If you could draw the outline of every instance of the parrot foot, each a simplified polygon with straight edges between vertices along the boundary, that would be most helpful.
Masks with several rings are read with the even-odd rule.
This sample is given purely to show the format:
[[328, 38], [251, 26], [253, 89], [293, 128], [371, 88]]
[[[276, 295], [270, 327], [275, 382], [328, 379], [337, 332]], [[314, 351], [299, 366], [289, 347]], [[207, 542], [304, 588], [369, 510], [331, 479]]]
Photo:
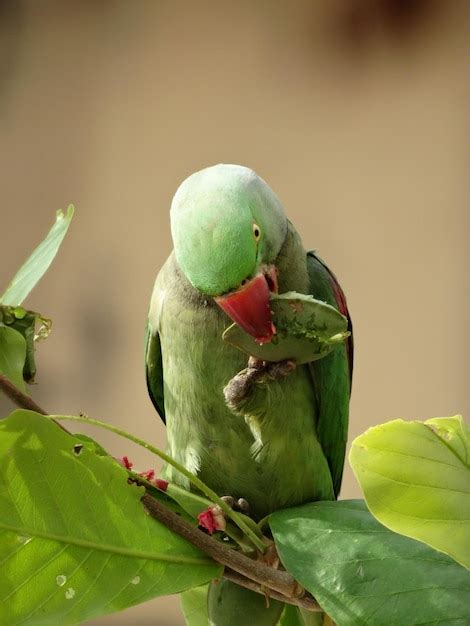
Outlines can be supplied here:
[[236, 412], [243, 412], [243, 407], [251, 392], [255, 384], [264, 384], [270, 381], [280, 380], [296, 369], [296, 363], [292, 360], [286, 360], [278, 362], [269, 362], [263, 361], [254, 357], [250, 357], [248, 363], [248, 367], [236, 374], [228, 383], [223, 390], [226, 402], [230, 409]]

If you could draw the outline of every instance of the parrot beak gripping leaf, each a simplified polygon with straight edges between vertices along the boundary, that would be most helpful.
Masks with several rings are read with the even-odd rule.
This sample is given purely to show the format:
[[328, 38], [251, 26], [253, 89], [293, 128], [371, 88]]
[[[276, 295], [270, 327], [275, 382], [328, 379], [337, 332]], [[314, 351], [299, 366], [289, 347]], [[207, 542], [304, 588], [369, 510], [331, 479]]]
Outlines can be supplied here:
[[229, 317], [260, 344], [269, 343], [276, 331], [272, 320], [272, 315], [270, 307], [270, 291], [277, 292], [277, 281], [276, 270], [274, 266], [269, 266], [264, 268], [253, 278], [244, 283], [240, 288], [233, 292], [215, 298], [216, 302]]

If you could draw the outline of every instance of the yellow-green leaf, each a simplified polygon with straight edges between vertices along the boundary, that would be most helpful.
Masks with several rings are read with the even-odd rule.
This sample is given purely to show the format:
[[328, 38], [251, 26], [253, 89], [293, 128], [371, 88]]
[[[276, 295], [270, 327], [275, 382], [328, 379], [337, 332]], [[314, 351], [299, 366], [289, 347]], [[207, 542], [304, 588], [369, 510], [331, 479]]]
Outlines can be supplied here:
[[349, 459], [357, 479], [363, 491], [368, 507], [378, 520], [394, 531], [419, 540], [449, 555], [470, 569], [470, 431], [460, 416], [445, 418], [437, 418], [424, 422], [396, 420], [371, 428], [353, 442]]
[[207, 582], [221, 573], [221, 568], [194, 547], [146, 514], [141, 503], [143, 488], [128, 484], [128, 473], [111, 458], [98, 455], [88, 443], [63, 431], [48, 418], [30, 411], [18, 410], [0, 423], [0, 624], [11, 626], [42, 626], [75, 624], [137, 604], [156, 596], [176, 593]]

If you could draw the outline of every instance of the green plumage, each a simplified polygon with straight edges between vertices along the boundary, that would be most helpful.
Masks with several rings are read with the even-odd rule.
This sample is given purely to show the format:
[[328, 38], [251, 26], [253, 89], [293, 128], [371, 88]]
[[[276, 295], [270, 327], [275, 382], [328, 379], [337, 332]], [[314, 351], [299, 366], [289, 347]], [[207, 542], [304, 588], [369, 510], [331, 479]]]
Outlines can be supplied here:
[[[146, 367], [149, 392], [160, 415], [167, 423], [168, 453], [200, 478], [219, 494], [246, 498], [250, 504], [250, 514], [258, 520], [276, 509], [311, 501], [335, 499], [340, 488], [346, 446], [351, 374], [352, 343], [339, 345], [327, 356], [315, 362], [300, 366], [283, 378], [258, 382], [250, 393], [232, 411], [226, 404], [223, 389], [236, 374], [247, 366], [246, 355], [221, 340], [222, 334], [231, 321], [212, 298], [217, 280], [218, 250], [209, 230], [217, 223], [218, 241], [223, 246], [223, 228], [224, 210], [216, 218], [214, 211], [202, 232], [198, 221], [198, 246], [204, 248], [204, 265], [213, 261], [214, 268], [191, 267], [191, 241], [184, 242], [185, 274], [177, 262], [178, 248], [170, 256], [157, 276], [150, 307], [147, 334]], [[344, 297], [333, 275], [313, 253], [307, 253], [293, 225], [281, 216], [276, 203], [275, 211], [279, 226], [274, 233], [283, 239], [273, 260], [278, 272], [279, 292], [296, 291], [326, 301], [345, 313]], [[196, 215], [184, 211], [184, 218], [175, 224], [180, 214], [171, 216], [180, 241], [185, 228], [189, 241]], [[250, 199], [250, 189], [244, 188], [237, 197], [245, 197], [250, 230], [254, 219], [261, 221], [251, 210], [256, 200]], [[187, 480], [168, 466], [165, 471], [167, 479], [188, 488]], [[188, 276], [202, 276], [210, 285], [210, 294], [192, 285]], [[266, 231], [266, 247], [272, 256], [275, 237]], [[269, 220], [269, 199], [263, 206], [263, 227]], [[259, 264], [265, 262], [260, 252], [250, 275], [255, 275]], [[233, 170], [218, 171], [218, 177], [233, 177]], [[231, 229], [230, 246], [236, 246]], [[224, 195], [219, 185], [217, 201]], [[191, 195], [189, 188], [183, 195], [186, 199]], [[220, 168], [232, 168], [236, 166], [216, 166]], [[196, 207], [202, 214], [205, 207]], [[241, 216], [238, 225], [244, 228]], [[229, 258], [236, 259], [234, 251]]]
[[[166, 418], [169, 453], [221, 495], [227, 494], [248, 499], [254, 514], [259, 518], [278, 508], [319, 499], [331, 499], [339, 490], [345, 451], [350, 383], [346, 346], [340, 346], [322, 360], [299, 368], [284, 379], [260, 385], [248, 403], [246, 418], [229, 410], [225, 403], [223, 388], [236, 373], [246, 367], [246, 357], [239, 351], [223, 342], [221, 336], [228, 323], [227, 317], [212, 301], [194, 290], [178, 267], [172, 254], [159, 274], [155, 285], [149, 317], [149, 334], [147, 346], [147, 377], [150, 393], [160, 415]], [[314, 256], [307, 256], [292, 226], [277, 261], [280, 293], [291, 290], [310, 294], [334, 304], [334, 293], [322, 273], [321, 265]], [[168, 467], [167, 474], [170, 480], [188, 487], [186, 480]]]

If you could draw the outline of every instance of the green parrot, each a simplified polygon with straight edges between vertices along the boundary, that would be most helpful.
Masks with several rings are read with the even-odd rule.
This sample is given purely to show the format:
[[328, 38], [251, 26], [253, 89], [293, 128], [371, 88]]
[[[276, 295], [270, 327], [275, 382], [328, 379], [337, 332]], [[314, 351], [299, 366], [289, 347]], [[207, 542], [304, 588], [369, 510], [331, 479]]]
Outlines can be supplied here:
[[[345, 297], [334, 275], [314, 252], [307, 252], [275, 193], [254, 171], [244, 166], [221, 164], [194, 173], [179, 186], [171, 205], [171, 226], [174, 249], [157, 276], [149, 310], [146, 351], [147, 386], [155, 408], [166, 424], [169, 454], [218, 493], [248, 500], [251, 515], [256, 521], [278, 509], [311, 501], [336, 499], [340, 489], [346, 445], [353, 356], [352, 336], [322, 359], [296, 367], [294, 362], [264, 363], [251, 358], [222, 340], [223, 330], [233, 321], [260, 344], [270, 342], [276, 333], [269, 304], [271, 293], [295, 292], [309, 294], [336, 307], [350, 322]], [[187, 480], [171, 467], [165, 468], [165, 479], [190, 489]], [[240, 371], [245, 371], [245, 385], [234, 384]]]

